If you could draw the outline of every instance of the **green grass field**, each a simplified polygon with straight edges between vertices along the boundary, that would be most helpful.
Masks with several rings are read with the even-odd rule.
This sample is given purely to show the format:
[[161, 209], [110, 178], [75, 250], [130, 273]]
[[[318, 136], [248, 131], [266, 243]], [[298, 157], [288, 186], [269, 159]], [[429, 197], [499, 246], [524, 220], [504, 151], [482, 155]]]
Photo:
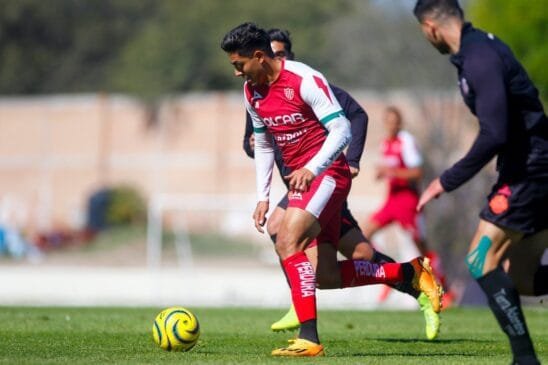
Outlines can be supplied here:
[[[511, 361], [507, 341], [487, 309], [451, 309], [443, 313], [442, 333], [437, 341], [429, 342], [424, 339], [422, 317], [419, 312], [357, 311], [320, 311], [320, 334], [327, 351], [326, 358], [304, 359], [282, 359], [270, 357], [269, 353], [274, 347], [282, 345], [293, 333], [272, 333], [269, 329], [270, 323], [282, 314], [283, 310], [241, 309], [234, 308], [216, 309], [190, 308], [199, 318], [201, 326], [201, 337], [196, 347], [188, 353], [172, 353], [163, 351], [152, 342], [151, 327], [159, 308], [53, 308], [1, 307], [0, 312], [0, 364], [7, 364], [264, 364], [270, 363], [369, 364], [507, 364]], [[527, 320], [542, 362], [548, 362], [548, 311], [544, 308], [526, 310]]]

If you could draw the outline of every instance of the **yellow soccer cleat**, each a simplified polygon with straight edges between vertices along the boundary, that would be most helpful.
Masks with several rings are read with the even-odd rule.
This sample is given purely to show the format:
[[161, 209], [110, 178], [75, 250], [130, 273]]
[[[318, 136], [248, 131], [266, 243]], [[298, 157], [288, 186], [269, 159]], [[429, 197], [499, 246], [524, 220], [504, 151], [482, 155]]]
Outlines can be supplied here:
[[435, 313], [439, 313], [441, 309], [442, 303], [443, 290], [441, 286], [437, 281], [430, 266], [428, 258], [418, 257], [409, 262], [411, 263], [415, 271], [412, 283], [413, 287], [426, 295], [430, 301], [432, 309]]
[[422, 291], [417, 300], [421, 310], [423, 313], [425, 321], [426, 336], [428, 340], [434, 340], [438, 336], [440, 325], [440, 319], [439, 314], [434, 311], [431, 303], [429, 299]]
[[289, 346], [273, 350], [271, 354], [273, 356], [303, 357], [324, 356], [324, 350], [322, 345], [303, 339], [297, 338], [289, 341], [290, 345]]
[[276, 332], [281, 331], [292, 330], [296, 329], [300, 327], [300, 323], [296, 314], [295, 308], [292, 304], [287, 313], [279, 320], [275, 322], [271, 325], [271, 330]]

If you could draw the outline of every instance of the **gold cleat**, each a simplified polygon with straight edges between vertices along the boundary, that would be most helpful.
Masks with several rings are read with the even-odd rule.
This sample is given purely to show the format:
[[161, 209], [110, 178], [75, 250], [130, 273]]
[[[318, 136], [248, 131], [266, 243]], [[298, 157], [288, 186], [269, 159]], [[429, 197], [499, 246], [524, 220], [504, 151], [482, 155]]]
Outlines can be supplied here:
[[415, 271], [412, 283], [413, 287], [426, 295], [430, 301], [432, 309], [435, 313], [440, 313], [442, 305], [443, 289], [436, 279], [430, 266], [429, 259], [424, 257], [418, 257], [409, 262], [411, 263]]
[[289, 341], [290, 345], [289, 346], [273, 350], [271, 354], [273, 356], [303, 357], [324, 356], [324, 350], [322, 345], [303, 339], [297, 338]]

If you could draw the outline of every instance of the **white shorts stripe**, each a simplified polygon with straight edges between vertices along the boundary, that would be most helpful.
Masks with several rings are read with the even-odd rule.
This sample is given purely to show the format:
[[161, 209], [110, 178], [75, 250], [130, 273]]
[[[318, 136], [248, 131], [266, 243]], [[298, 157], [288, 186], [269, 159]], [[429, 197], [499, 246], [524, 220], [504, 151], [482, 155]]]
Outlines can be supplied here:
[[306, 209], [309, 212], [317, 218], [319, 217], [332, 195], [336, 187], [336, 182], [334, 178], [330, 176], [325, 175], [319, 185], [314, 195], [307, 204]]

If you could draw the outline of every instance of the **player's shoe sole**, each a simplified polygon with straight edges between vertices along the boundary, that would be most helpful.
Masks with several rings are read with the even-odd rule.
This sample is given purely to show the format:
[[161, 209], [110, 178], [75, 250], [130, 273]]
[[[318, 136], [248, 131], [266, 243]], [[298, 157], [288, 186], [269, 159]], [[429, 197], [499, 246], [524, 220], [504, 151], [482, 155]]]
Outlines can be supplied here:
[[414, 267], [414, 275], [412, 283], [413, 287], [426, 295], [430, 301], [432, 309], [435, 313], [439, 313], [442, 306], [443, 289], [436, 279], [430, 266], [428, 258], [418, 257], [409, 262]]
[[417, 300], [421, 310], [423, 313], [425, 320], [425, 326], [426, 336], [428, 340], [433, 340], [437, 337], [439, 333], [440, 323], [440, 319], [439, 314], [434, 311], [432, 307], [431, 303], [429, 299], [422, 291]]
[[279, 320], [275, 322], [271, 325], [271, 330], [276, 332], [283, 331], [298, 329], [300, 327], [300, 323], [297, 316], [293, 305], [292, 304], [287, 313]]
[[273, 356], [296, 357], [307, 357], [324, 356], [325, 354], [323, 346], [319, 344], [303, 339], [298, 338], [290, 341], [290, 345], [289, 346], [273, 350], [271, 354]]

